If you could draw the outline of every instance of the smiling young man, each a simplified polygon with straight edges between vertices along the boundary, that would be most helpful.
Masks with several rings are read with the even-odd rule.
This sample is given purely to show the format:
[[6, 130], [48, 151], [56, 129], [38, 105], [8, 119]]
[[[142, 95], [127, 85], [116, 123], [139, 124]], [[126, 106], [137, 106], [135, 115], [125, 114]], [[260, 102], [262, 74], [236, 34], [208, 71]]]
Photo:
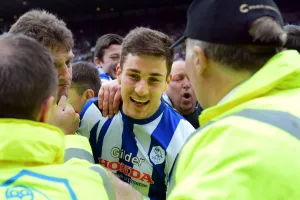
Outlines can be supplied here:
[[97, 40], [95, 47], [95, 51], [94, 62], [98, 67], [100, 74], [101, 82], [103, 83], [112, 80], [116, 79], [116, 68], [120, 60], [121, 46], [123, 39], [120, 35], [110, 33], [102, 36]]
[[[103, 117], [95, 102], [89, 102], [89, 106], [84, 107], [79, 133], [83, 135], [90, 135], [90, 141], [96, 162], [109, 169], [121, 179], [129, 184], [144, 195], [153, 199], [165, 199], [166, 195], [169, 177], [173, 168], [174, 162], [182, 145], [189, 136], [195, 129], [181, 116], [176, 112], [161, 99], [162, 93], [165, 91], [170, 80], [170, 75], [173, 53], [169, 48], [172, 42], [169, 37], [160, 32], [145, 28], [136, 28], [129, 33], [125, 38], [123, 42], [121, 54], [120, 64], [117, 68], [117, 79], [121, 87], [121, 94], [123, 102], [120, 108], [120, 112], [112, 118]], [[99, 112], [96, 116], [95, 112], [96, 108]]]

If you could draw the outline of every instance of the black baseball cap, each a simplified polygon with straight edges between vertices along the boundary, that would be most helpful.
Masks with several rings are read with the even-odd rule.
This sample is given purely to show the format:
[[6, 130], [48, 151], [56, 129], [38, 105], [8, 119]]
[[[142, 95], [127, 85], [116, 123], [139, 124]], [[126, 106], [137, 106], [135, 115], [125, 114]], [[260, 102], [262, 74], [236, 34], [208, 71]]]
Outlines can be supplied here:
[[[273, 0], [194, 0], [187, 12], [187, 25], [185, 30], [183, 36], [169, 48], [173, 48], [183, 42], [188, 38], [219, 44], [259, 44], [259, 41], [255, 41], [249, 33], [250, 26], [257, 18], [268, 16], [273, 18], [283, 27], [284, 23], [280, 12], [277, 6]], [[282, 44], [273, 44], [272, 45], [282, 46]]]

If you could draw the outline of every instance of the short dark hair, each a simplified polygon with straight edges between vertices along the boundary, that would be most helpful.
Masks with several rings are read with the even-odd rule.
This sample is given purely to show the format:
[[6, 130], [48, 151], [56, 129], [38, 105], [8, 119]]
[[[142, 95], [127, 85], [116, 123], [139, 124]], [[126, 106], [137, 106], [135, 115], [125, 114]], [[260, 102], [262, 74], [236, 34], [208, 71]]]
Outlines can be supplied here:
[[174, 52], [170, 47], [173, 42], [171, 38], [165, 34], [161, 32], [147, 28], [142, 27], [138, 27], [130, 31], [128, 35], [124, 38], [122, 46], [121, 55], [120, 65], [122, 69], [124, 63], [126, 59], [129, 54], [140, 56], [144, 56], [146, 55], [159, 57], [163, 57], [166, 59], [167, 69], [167, 75], [170, 75], [171, 67], [173, 62]]
[[72, 82], [71, 87], [75, 89], [78, 94], [81, 95], [88, 89], [92, 89], [94, 92], [94, 97], [98, 96], [98, 92], [101, 86], [101, 83], [98, 69], [91, 63], [82, 61], [80, 62], [74, 63], [72, 66]]
[[46, 11], [40, 10], [33, 10], [24, 14], [17, 20], [15, 24], [13, 24], [9, 32], [15, 34], [23, 34], [30, 37], [35, 39], [47, 47], [51, 49], [57, 48], [62, 49], [69, 51], [73, 48], [74, 44], [73, 36], [71, 31], [66, 27], [66, 23], [64, 21], [60, 20], [54, 15]]
[[44, 102], [48, 97], [52, 96], [56, 97], [58, 82], [57, 76], [54, 65], [54, 62], [50, 51], [35, 40], [25, 36], [11, 34], [7, 34], [0, 37], [0, 86], [0, 118], [17, 118], [22, 119], [35, 120]]
[[286, 25], [284, 28], [287, 34], [287, 41], [285, 47], [288, 49], [292, 49], [297, 50], [300, 54], [300, 26], [294, 25]]
[[98, 39], [96, 43], [95, 48], [94, 57], [96, 57], [102, 61], [103, 61], [103, 58], [105, 49], [109, 48], [109, 46], [114, 45], [121, 45], [123, 41], [123, 37], [117, 34], [106, 34], [98, 38]]

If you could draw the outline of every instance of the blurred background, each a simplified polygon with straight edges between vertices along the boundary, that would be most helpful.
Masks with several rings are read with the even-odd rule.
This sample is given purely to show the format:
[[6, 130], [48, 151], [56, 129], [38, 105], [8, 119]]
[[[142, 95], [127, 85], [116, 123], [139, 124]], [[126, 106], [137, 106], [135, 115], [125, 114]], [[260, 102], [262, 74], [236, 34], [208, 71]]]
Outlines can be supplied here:
[[[0, 0], [0, 33], [7, 32], [12, 24], [18, 19], [18, 17], [27, 11], [35, 8], [47, 10], [57, 15], [65, 21], [74, 34], [75, 42], [74, 54], [76, 55], [75, 62], [81, 60], [92, 61], [94, 46], [98, 37], [107, 33], [116, 33], [124, 37], [129, 30], [138, 26], [144, 26], [164, 32], [171, 36], [174, 40], [180, 37], [184, 29], [186, 21], [186, 12], [192, 0]], [[297, 25], [300, 24], [300, 0], [275, 0], [279, 8], [282, 13], [286, 24], [292, 23]], [[176, 60], [184, 58], [184, 46], [179, 46], [176, 50], [175, 58]]]

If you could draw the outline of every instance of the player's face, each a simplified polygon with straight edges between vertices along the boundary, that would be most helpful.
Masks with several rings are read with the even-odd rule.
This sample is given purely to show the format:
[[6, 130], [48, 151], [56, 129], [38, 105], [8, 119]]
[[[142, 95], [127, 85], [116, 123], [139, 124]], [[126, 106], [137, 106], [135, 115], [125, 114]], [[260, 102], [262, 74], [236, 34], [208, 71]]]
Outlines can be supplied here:
[[71, 83], [72, 75], [72, 60], [74, 56], [73, 52], [70, 50], [71, 51], [57, 50], [52, 50], [52, 53], [54, 57], [55, 61], [55, 65], [58, 77], [59, 83], [57, 98], [57, 101], [59, 101], [61, 96], [68, 96], [68, 91]]
[[105, 49], [104, 52], [102, 67], [105, 72], [113, 79], [117, 78], [116, 77], [116, 68], [120, 60], [121, 46], [122, 45], [118, 45], [114, 44], [115, 45], [110, 45], [109, 48]]
[[135, 119], [144, 119], [148, 118], [154, 114], [160, 106], [161, 102], [161, 95], [166, 89], [170, 79], [169, 76], [167, 78], [167, 72], [166, 61], [163, 57], [145, 56], [138, 56], [128, 55], [126, 61], [124, 62], [122, 72], [120, 68], [117, 69], [118, 79], [119, 83], [121, 83], [121, 93], [123, 101], [122, 109], [125, 114]]

